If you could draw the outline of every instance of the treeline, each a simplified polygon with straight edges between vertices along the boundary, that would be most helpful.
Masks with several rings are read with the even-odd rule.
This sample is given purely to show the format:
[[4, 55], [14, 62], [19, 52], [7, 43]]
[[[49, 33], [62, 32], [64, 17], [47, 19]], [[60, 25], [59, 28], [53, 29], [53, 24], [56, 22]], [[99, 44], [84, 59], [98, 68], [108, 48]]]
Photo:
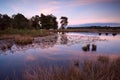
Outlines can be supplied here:
[[4, 30], [9, 28], [16, 29], [57, 29], [58, 27], [58, 23], [56, 19], [57, 19], [54, 15], [50, 14], [52, 15], [47, 15], [41, 14], [40, 16], [38, 15], [32, 16], [32, 18], [28, 19], [22, 14], [20, 13], [16, 14], [11, 16], [13, 17], [11, 17], [6, 14], [0, 14], [0, 30]]
[[104, 26], [90, 26], [88, 27], [67, 27], [67, 29], [120, 29], [120, 27], [116, 27]]

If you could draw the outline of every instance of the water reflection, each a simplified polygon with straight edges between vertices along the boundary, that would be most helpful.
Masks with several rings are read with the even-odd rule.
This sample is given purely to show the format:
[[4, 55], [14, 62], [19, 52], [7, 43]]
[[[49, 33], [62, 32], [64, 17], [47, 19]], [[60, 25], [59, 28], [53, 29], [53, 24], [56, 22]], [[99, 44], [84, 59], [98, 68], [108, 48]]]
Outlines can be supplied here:
[[100, 35], [103, 33], [98, 33]]
[[116, 34], [118, 33], [98, 33], [99, 37], [100, 36], [103, 34], [105, 34], [107, 36], [111, 34], [114, 36], [118, 35]]
[[[13, 53], [17, 51], [24, 51], [28, 49], [33, 49], [37, 48], [46, 49], [51, 47], [51, 48], [55, 46], [56, 45], [70, 45], [68, 46], [76, 44], [80, 43], [78, 44], [90, 43], [98, 41], [105, 41], [105, 39], [100, 39], [99, 37], [93, 36], [86, 36], [76, 35], [72, 35], [64, 33], [60, 34], [55, 34], [50, 36], [44, 37], [39, 37], [35, 38], [32, 44], [23, 45], [17, 44], [12, 40], [5, 40], [1, 41], [0, 51], [1, 49], [3, 52], [10, 51]], [[86, 46], [89, 47], [89, 45]], [[93, 47], [95, 46], [93, 45], [92, 45]], [[83, 49], [85, 48], [84, 46]], [[59, 40], [58, 38], [59, 36]], [[94, 52], [94, 49], [93, 50]]]
[[108, 34], [109, 33], [105, 33], [107, 37]]
[[[60, 34], [55, 34], [48, 36], [44, 37], [40, 37], [34, 38], [34, 40], [31, 44], [23, 45], [17, 44], [13, 41], [15, 40], [0, 40], [0, 64], [1, 62], [0, 68], [0, 80], [4, 80], [2, 79], [1, 78], [2, 76], [12, 74], [8, 71], [12, 72], [12, 69], [16, 69], [17, 71], [17, 73], [19, 73], [18, 70], [21, 71], [22, 71], [21, 69], [26, 65], [24, 64], [29, 64], [34, 65], [38, 63], [47, 65], [51, 64], [55, 64], [55, 66], [59, 62], [60, 65], [65, 65], [67, 62], [67, 64], [72, 60], [80, 59], [81, 61], [84, 59], [91, 59], [89, 58], [95, 59], [97, 56], [102, 55], [109, 55], [112, 57], [117, 57], [120, 53], [120, 35], [115, 33], [111, 33], [113, 34], [111, 35], [106, 36], [104, 32], [104, 35], [99, 36], [98, 33], [58, 33]], [[60, 64], [62, 62], [66, 61], [66, 63], [61, 64]], [[97, 54], [90, 54], [92, 53], [99, 53]], [[78, 65], [77, 63], [74, 65]], [[102, 32], [101, 34], [103, 34]], [[5, 75], [2, 75], [3, 74]]]
[[92, 45], [92, 51], [96, 51], [97, 49], [97, 45], [93, 44]]
[[116, 33], [112, 33], [113, 36], [116, 36], [118, 34]]
[[[102, 35], [101, 34], [104, 34], [102, 33], [99, 33], [101, 36], [96, 35], [98, 34], [96, 33], [97, 34], [90, 34], [90, 36], [88, 32], [88, 34], [84, 33], [86, 34], [82, 33], [58, 33], [60, 34], [55, 34], [48, 36], [44, 37], [40, 37], [34, 38], [34, 40], [31, 44], [23, 45], [17, 44], [13, 41], [15, 40], [0, 40], [0, 52], [1, 54], [8, 53], [8, 54], [11, 53], [15, 53], [21, 51], [26, 51], [31, 49], [31, 50], [35, 51], [35, 49], [50, 49], [48, 48], [54, 49], [54, 47], [59, 46], [59, 47], [63, 46], [65, 48], [69, 47], [69, 48], [73, 49], [72, 46], [76, 46], [80, 49], [81, 47], [82, 51], [89, 52], [89, 51], [93, 52], [93, 51], [97, 52], [97, 51], [101, 52], [106, 50], [106, 47], [104, 50], [103, 48], [105, 45], [106, 44], [112, 44], [110, 43], [114, 44], [114, 43], [113, 39], [117, 41], [118, 42], [119, 42], [118, 37], [120, 36], [116, 36], [117, 34], [115, 33], [111, 33], [112, 35], [117, 37], [115, 37], [113, 38], [112, 36], [108, 35], [109, 36]], [[108, 42], [110, 40], [113, 42]], [[83, 45], [85, 46], [80, 46]], [[105, 34], [106, 34], [105, 32], [104, 35]], [[102, 42], [103, 44], [101, 44]], [[101, 47], [102, 45], [103, 47]], [[68, 47], [65, 47], [66, 46]]]
[[0, 50], [4, 51], [4, 52], [8, 50], [11, 50], [11, 48], [13, 45], [13, 40], [8, 40], [10, 39], [6, 40], [0, 40]]
[[62, 32], [63, 33], [59, 36], [62, 37], [60, 39], [60, 43], [63, 44], [67, 44], [68, 43], [68, 39], [66, 33]]
[[33, 44], [32, 43], [33, 47], [39, 47], [43, 49], [47, 48], [54, 47], [54, 45], [56, 45], [58, 37], [58, 35], [56, 34], [54, 35], [53, 35], [45, 37], [41, 37], [35, 38]]

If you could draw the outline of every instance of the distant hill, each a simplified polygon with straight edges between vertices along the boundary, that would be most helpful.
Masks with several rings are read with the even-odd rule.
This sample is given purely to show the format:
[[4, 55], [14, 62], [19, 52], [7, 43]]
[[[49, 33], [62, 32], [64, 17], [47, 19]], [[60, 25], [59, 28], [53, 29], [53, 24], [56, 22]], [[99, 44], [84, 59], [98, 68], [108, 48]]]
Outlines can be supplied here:
[[69, 27], [85, 27], [98, 26], [104, 27], [105, 26], [116, 27], [120, 27], [120, 23], [86, 23], [88, 24], [83, 24], [73, 25], [69, 25]]

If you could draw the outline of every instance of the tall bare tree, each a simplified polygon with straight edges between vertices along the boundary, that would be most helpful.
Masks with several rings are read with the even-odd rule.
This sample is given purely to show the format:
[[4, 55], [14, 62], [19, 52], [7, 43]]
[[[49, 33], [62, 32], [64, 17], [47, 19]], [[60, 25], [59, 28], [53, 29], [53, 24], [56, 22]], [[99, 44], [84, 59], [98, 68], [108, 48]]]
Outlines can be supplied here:
[[60, 24], [61, 22], [61, 29], [65, 29], [66, 25], [67, 27], [68, 22], [68, 18], [63, 16], [60, 18], [61, 20]]

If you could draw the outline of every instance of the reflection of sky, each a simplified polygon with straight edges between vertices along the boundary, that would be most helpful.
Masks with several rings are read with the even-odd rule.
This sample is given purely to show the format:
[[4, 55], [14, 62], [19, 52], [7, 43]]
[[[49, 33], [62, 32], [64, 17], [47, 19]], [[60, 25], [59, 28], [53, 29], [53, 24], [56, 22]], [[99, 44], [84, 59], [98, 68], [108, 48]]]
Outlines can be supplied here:
[[[101, 55], [105, 55], [109, 56], [113, 58], [118, 56], [120, 52], [120, 35], [118, 34], [115, 36], [110, 35], [112, 34], [108, 34], [107, 36], [104, 34], [99, 35], [98, 33], [69, 33], [65, 34], [53, 35], [50, 37], [51, 36], [39, 38], [38, 39], [36, 38], [33, 44], [26, 45], [22, 46], [18, 45], [15, 46], [15, 43], [12, 47], [11, 50], [13, 50], [12, 52], [9, 50], [5, 51], [7, 52], [2, 52], [0, 49], [0, 62], [2, 66], [0, 66], [0, 68], [8, 68], [10, 65], [11, 69], [12, 67], [17, 68], [21, 68], [17, 66], [23, 66], [27, 64], [39, 63], [48, 64], [53, 63], [57, 61], [66, 61], [77, 59], [82, 59], [80, 60], [86, 59], [90, 59], [90, 58], [94, 59], [98, 56]], [[97, 47], [96, 51], [91, 51], [91, 48], [90, 51], [86, 51], [86, 52], [82, 50], [82, 47], [87, 45], [88, 44], [92, 45], [93, 44], [97, 46]], [[66, 41], [62, 41], [61, 43], [61, 40], [68, 40]], [[46, 44], [47, 46], [47, 47], [45, 46]], [[56, 37], [57, 36], [59, 37]], [[64, 39], [61, 39], [62, 38]]]
[[[16, 45], [17, 46], [15, 49], [15, 43], [12, 48], [13, 49], [14, 49], [12, 53], [10, 50], [3, 52], [0, 49], [0, 74], [2, 73], [4, 78], [4, 75], [10, 75], [13, 70], [21, 71], [22, 67], [23, 67], [30, 64], [33, 65], [38, 63], [47, 65], [54, 64], [61, 64], [64, 62], [68, 63], [77, 59], [83, 60], [84, 59], [96, 59], [97, 56], [102, 55], [106, 55], [112, 57], [110, 58], [115, 58], [119, 56], [120, 54], [120, 35], [113, 36], [110, 34], [106, 36], [107, 35], [103, 34], [99, 36], [98, 33], [71, 33], [73, 34], [68, 33], [66, 34], [60, 34], [57, 38], [53, 36], [44, 38], [41, 38], [35, 39], [39, 41], [36, 41], [32, 44], [22, 46]], [[90, 51], [84, 52], [82, 49], [82, 47], [87, 45], [89, 43], [90, 45], [94, 44], [97, 46], [97, 50], [93, 52], [94, 51]], [[94, 42], [89, 42], [87, 38], [89, 38], [90, 41], [93, 41], [90, 39], [94, 39]], [[68, 41], [66, 42], [63, 44], [64, 41], [61, 42], [63, 43], [59, 42], [62, 40], [66, 40]], [[48, 46], [49, 47], [43, 46], [43, 45], [43, 44]], [[87, 42], [87, 43], [82, 41], [86, 40]], [[45, 42], [40, 42], [43, 41], [43, 39], [44, 39]], [[51, 41], [51, 40], [55, 40], [56, 41]], [[1, 75], [0, 78], [1, 80]], [[67, 39], [66, 38], [67, 35]], [[62, 38], [64, 39], [61, 39]]]
[[120, 22], [120, 15], [119, 17], [120, 11], [120, 1], [118, 0], [0, 0], [0, 11], [2, 14], [6, 14], [10, 15], [15, 14], [19, 12], [19, 13], [23, 13], [25, 16], [29, 18], [34, 15], [40, 15], [40, 13], [49, 14], [53, 14], [59, 18], [62, 16], [67, 16], [69, 19], [69, 24], [78, 24], [83, 23], [100, 22]]
[[[64, 34], [54, 35], [50, 37], [48, 36], [49, 37], [36, 38], [34, 42], [33, 43], [33, 44], [26, 45], [22, 46], [16, 45], [17, 46], [13, 45], [11, 49], [12, 50], [7, 50], [4, 52], [0, 51], [1, 55], [4, 56], [2, 55], [12, 56], [12, 55], [20, 57], [18, 56], [25, 56], [23, 55], [27, 54], [26, 60], [30, 60], [32, 61], [37, 60], [34, 58], [40, 56], [42, 57], [46, 57], [44, 58], [49, 57], [49, 59], [51, 55], [56, 55], [60, 56], [60, 55], [64, 56], [67, 55], [72, 56], [74, 52], [74, 55], [77, 54], [89, 53], [106, 54], [119, 54], [120, 50], [119, 47], [120, 47], [119, 43], [120, 37], [119, 35], [115, 36], [113, 36], [110, 34], [107, 35], [103, 34], [100, 36], [99, 37], [98, 33], [93, 33], [95, 34], [91, 33], [66, 33], [68, 34]], [[82, 49], [82, 47], [88, 45], [86, 44], [90, 44], [90, 46], [93, 44], [97, 46], [97, 50], [93, 52], [92, 51], [84, 52]], [[31, 56], [34, 55], [34, 57]], [[27, 55], [30, 54], [32, 55]], [[36, 56], [37, 55], [39, 56]]]

